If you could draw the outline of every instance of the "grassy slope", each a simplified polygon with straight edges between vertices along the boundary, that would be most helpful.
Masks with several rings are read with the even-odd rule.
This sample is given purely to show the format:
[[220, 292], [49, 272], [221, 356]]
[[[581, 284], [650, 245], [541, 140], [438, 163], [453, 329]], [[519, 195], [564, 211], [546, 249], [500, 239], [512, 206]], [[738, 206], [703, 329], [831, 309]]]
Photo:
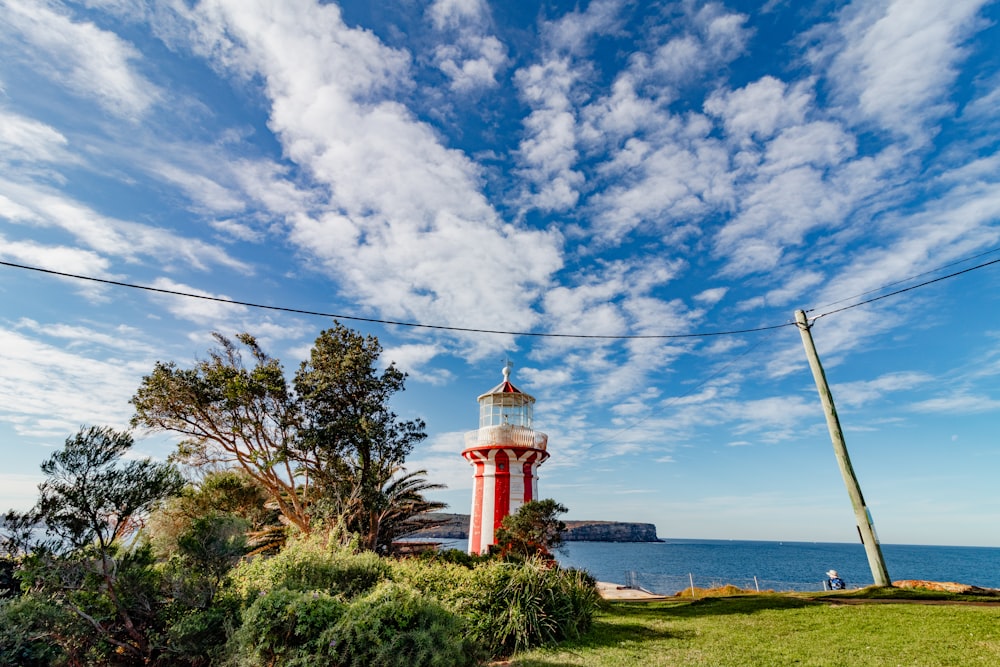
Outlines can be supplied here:
[[596, 620], [594, 630], [582, 640], [517, 656], [511, 664], [517, 667], [561, 667], [573, 665], [631, 666], [636, 665], [710, 665], [714, 667], [797, 665], [870, 665], [875, 666], [1000, 665], [1000, 606], [893, 603], [846, 604], [822, 602], [802, 596], [782, 595], [753, 595], [688, 601], [610, 603]]

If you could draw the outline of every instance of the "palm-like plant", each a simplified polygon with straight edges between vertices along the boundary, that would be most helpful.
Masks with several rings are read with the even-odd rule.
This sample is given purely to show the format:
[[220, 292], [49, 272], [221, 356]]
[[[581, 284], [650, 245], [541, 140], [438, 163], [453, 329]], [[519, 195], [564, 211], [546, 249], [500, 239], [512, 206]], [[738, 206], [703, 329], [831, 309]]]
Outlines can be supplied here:
[[423, 493], [445, 488], [443, 484], [432, 483], [426, 480], [427, 470], [406, 471], [401, 467], [396, 467], [380, 491], [378, 501], [371, 510], [368, 522], [368, 547], [382, 553], [387, 553], [396, 539], [412, 533], [422, 528], [434, 525], [435, 520], [424, 517], [428, 512], [438, 511], [447, 507], [446, 503], [426, 499]]

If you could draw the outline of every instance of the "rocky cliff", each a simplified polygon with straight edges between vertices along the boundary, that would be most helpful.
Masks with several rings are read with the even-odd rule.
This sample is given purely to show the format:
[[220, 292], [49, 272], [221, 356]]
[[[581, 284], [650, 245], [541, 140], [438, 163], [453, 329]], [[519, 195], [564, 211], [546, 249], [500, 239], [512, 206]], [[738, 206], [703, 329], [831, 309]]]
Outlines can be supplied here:
[[646, 523], [634, 523], [603, 521], [566, 521], [567, 529], [565, 536], [566, 541], [630, 542], [656, 542], [660, 541], [657, 536], [655, 524]]
[[[565, 541], [632, 542], [658, 542], [655, 524], [605, 521], [566, 521], [567, 530], [565, 536]], [[469, 515], [459, 514], [437, 513], [427, 517], [442, 521], [440, 525], [422, 530], [409, 537], [451, 539], [468, 539]]]

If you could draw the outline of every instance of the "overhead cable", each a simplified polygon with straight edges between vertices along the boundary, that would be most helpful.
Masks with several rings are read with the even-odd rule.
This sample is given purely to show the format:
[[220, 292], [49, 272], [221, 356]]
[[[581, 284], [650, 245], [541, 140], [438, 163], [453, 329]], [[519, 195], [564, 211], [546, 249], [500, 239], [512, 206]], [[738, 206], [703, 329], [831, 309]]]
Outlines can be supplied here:
[[388, 320], [261, 304], [149, 286], [62, 272], [43, 268], [0, 261], [0, 265], [39, 272], [52, 275], [147, 291], [252, 308], [360, 322], [469, 333], [479, 333], [537, 337], [589, 339], [678, 339], [742, 334], [775, 329], [794, 325], [794, 322], [748, 329], [681, 334], [650, 334], [616, 335], [558, 333], [511, 331], [460, 327]]
[[[259, 309], [359, 322], [465, 333], [480, 333], [545, 338], [594, 339], [612, 340], [663, 339], [685, 339], [745, 334], [772, 330], [795, 325], [793, 321], [772, 325], [752, 328], [679, 334], [633, 334], [619, 335], [562, 333], [500, 330], [439, 325], [372, 318], [256, 303], [125, 282], [63, 272], [4, 261], [0, 261], [0, 265], [62, 277], [163, 294]], [[1000, 263], [1000, 258], [879, 296], [813, 316], [813, 321], [827, 316], [891, 297], [992, 265]], [[992, 250], [973, 257], [981, 256], [997, 251]], [[844, 298], [831, 304], [842, 303]], [[867, 294], [877, 290], [872, 290], [861, 294]], [[904, 280], [889, 284], [899, 284]]]

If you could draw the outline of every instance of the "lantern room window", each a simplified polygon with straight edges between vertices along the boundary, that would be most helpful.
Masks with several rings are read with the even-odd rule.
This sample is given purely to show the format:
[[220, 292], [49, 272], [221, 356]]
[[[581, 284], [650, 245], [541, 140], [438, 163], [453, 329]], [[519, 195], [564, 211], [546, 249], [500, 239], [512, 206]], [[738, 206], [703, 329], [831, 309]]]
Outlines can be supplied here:
[[480, 401], [480, 427], [508, 425], [530, 428], [532, 424], [532, 407], [531, 402], [525, 400], [524, 395], [514, 394], [494, 394], [482, 397]]

